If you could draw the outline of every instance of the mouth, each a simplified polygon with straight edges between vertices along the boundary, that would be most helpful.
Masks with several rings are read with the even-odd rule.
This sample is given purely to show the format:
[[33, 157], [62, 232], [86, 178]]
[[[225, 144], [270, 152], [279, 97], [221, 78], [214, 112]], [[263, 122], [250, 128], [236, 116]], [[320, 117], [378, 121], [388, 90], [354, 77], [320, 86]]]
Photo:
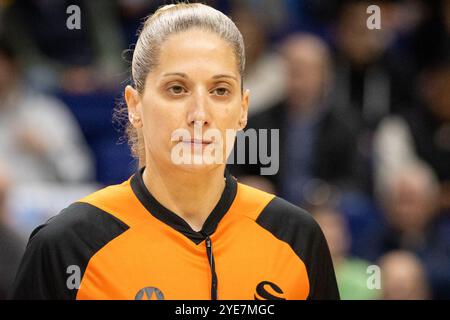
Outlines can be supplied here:
[[198, 145], [208, 145], [212, 143], [213, 142], [209, 140], [193, 139], [184, 140], [180, 139], [180, 142], [189, 144]]

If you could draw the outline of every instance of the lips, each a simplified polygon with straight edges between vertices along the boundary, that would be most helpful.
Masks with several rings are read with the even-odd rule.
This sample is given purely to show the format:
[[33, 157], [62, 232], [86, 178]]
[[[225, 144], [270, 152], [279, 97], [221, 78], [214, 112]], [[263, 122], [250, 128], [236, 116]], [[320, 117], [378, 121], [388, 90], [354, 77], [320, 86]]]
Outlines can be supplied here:
[[196, 144], [207, 145], [212, 143], [212, 141], [206, 140], [191, 139], [189, 140], [181, 140], [181, 142], [185, 143]]

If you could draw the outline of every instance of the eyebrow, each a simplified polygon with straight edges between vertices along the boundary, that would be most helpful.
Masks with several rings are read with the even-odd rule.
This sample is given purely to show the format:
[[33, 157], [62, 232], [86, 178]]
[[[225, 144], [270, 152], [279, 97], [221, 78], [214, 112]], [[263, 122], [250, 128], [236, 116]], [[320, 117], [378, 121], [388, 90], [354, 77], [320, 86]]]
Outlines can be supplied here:
[[[238, 81], [236, 77], [231, 75], [223, 74], [219, 74], [212, 77], [213, 79], [228, 78], [235, 80], [236, 82]], [[184, 78], [188, 78], [188, 77], [185, 73], [175, 72], [170, 72], [172, 73], [167, 73], [163, 74], [163, 77], [170, 76], [179, 76]]]
[[221, 74], [213, 76], [213, 79], [226, 78], [230, 78], [236, 81], [236, 82], [238, 81], [236, 77], [231, 75], [224, 74]]

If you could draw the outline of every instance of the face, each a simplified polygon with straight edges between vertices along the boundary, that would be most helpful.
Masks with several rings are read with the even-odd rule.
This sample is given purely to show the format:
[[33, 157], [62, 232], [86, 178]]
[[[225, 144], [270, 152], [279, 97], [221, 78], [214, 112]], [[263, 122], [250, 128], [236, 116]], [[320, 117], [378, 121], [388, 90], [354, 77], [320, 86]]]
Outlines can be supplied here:
[[[147, 76], [144, 92], [140, 94], [131, 87], [127, 87], [125, 95], [129, 109], [129, 114], [141, 121], [131, 121], [136, 128], [141, 128], [144, 136], [147, 165], [157, 165], [163, 168], [189, 170], [206, 170], [219, 166], [225, 166], [227, 157], [233, 146], [235, 131], [243, 128], [246, 122], [249, 97], [247, 91], [242, 95], [241, 88], [241, 79], [234, 51], [230, 45], [214, 33], [197, 29], [193, 29], [170, 36], [164, 41], [160, 49], [158, 64]], [[231, 143], [224, 143], [230, 132], [234, 133]], [[218, 159], [217, 155], [222, 155], [220, 161], [210, 161]], [[180, 164], [180, 155], [183, 159]]]
[[300, 40], [295, 44], [291, 44], [285, 51], [285, 58], [288, 69], [287, 77], [288, 93], [292, 105], [304, 105], [320, 103], [326, 85], [328, 72], [324, 55], [322, 48], [319, 48], [317, 44], [307, 40]]
[[382, 271], [381, 280], [382, 278], [382, 299], [389, 300], [422, 300], [428, 298], [426, 281], [423, 272], [423, 267], [418, 259], [408, 253], [396, 252], [391, 252], [382, 258], [379, 264]]
[[378, 30], [369, 30], [366, 25], [368, 16], [366, 13], [367, 8], [372, 3], [368, 2], [359, 3], [357, 2], [348, 4], [344, 10], [340, 18], [338, 27], [339, 33], [338, 35], [340, 48], [352, 62], [353, 64], [360, 65], [364, 65], [378, 58], [386, 45], [386, 41], [389, 37], [385, 32], [385, 28]]
[[432, 196], [428, 191], [426, 182], [417, 177], [409, 176], [404, 176], [394, 183], [390, 191], [388, 214], [388, 218], [393, 226], [403, 232], [416, 232], [422, 230], [431, 219], [434, 211], [433, 205], [434, 201]]

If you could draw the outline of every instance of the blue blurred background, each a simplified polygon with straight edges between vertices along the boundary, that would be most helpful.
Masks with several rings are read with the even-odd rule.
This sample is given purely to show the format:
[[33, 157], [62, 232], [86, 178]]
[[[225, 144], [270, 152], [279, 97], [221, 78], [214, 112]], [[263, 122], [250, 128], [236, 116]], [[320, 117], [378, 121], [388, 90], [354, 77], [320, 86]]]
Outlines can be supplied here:
[[[221, 10], [233, 19], [243, 34], [246, 44], [247, 66], [243, 85], [251, 90], [249, 129], [280, 129], [280, 166], [277, 175], [263, 177], [259, 173], [264, 164], [230, 165], [229, 169], [243, 182], [277, 194], [310, 211], [321, 225], [330, 246], [342, 299], [450, 299], [450, 72], [449, 63], [450, 1], [405, 0], [401, 1], [273, 0], [218, 0], [203, 2]], [[113, 109], [123, 104], [123, 89], [130, 81], [130, 63], [137, 30], [145, 18], [162, 5], [173, 1], [141, 0], [0, 0], [0, 299], [5, 298], [31, 231], [70, 203], [99, 188], [124, 181], [136, 170], [137, 163], [131, 156], [123, 130], [123, 124], [112, 121]], [[81, 13], [81, 28], [70, 30], [66, 25], [69, 5], [78, 5]], [[366, 11], [370, 5], [379, 5], [382, 29], [369, 29], [366, 23], [371, 14]], [[371, 287], [370, 265], [379, 266], [381, 273], [381, 287]]]

